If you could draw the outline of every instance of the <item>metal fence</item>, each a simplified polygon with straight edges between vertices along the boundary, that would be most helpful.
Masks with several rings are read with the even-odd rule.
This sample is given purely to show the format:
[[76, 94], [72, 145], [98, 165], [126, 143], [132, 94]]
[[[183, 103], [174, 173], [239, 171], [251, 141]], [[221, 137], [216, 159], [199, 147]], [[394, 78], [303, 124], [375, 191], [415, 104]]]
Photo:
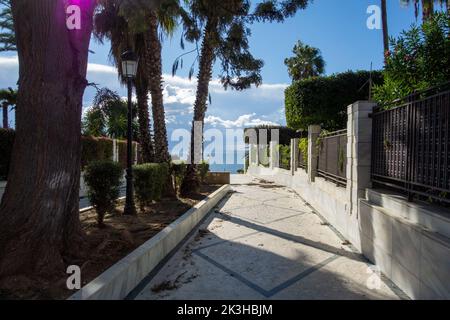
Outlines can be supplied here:
[[375, 109], [373, 115], [372, 170], [372, 180], [376, 186], [380, 186], [394, 188], [408, 195], [410, 201], [415, 196], [421, 196], [450, 204], [450, 131], [449, 127], [450, 121], [450, 91], [447, 84], [446, 89], [440, 88], [434, 88], [427, 91], [417, 93], [397, 102], [397, 106], [387, 110], [380, 107]]
[[334, 182], [340, 186], [346, 186], [347, 180], [346, 176], [347, 158], [347, 130], [340, 130], [330, 133], [322, 134], [318, 141], [318, 152], [319, 156], [318, 163], [318, 175], [326, 179]]

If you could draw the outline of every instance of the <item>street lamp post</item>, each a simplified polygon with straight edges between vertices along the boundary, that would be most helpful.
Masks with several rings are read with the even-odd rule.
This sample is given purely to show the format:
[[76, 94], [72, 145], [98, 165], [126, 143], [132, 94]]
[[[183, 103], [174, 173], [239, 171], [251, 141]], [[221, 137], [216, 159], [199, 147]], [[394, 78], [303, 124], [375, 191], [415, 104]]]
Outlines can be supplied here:
[[128, 95], [128, 116], [127, 139], [127, 160], [126, 183], [126, 202], [124, 210], [124, 215], [132, 215], [136, 214], [136, 211], [134, 201], [133, 182], [132, 159], [132, 147], [133, 141], [132, 134], [133, 136], [132, 125], [133, 118], [132, 109], [132, 89], [133, 79], [135, 78], [137, 70], [137, 64], [138, 64], [136, 56], [133, 51], [126, 51], [121, 55], [122, 61], [122, 72], [123, 76], [127, 79]]

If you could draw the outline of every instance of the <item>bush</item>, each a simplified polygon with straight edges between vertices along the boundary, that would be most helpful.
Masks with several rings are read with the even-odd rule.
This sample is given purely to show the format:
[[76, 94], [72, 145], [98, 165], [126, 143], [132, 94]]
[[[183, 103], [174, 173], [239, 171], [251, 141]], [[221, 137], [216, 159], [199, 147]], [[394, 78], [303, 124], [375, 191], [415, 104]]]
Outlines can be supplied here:
[[84, 136], [82, 139], [82, 143], [81, 164], [82, 170], [90, 163], [94, 161], [107, 160], [112, 159], [113, 155], [113, 142], [111, 139], [99, 137]]
[[384, 72], [384, 76], [385, 80], [384, 84], [375, 86], [374, 91], [374, 97], [377, 102], [383, 105], [387, 105], [394, 100], [402, 98], [415, 92], [423, 90], [443, 84], [449, 81], [450, 77], [450, 16], [443, 14], [435, 14], [432, 19], [424, 23], [421, 27], [416, 25], [409, 30], [402, 32], [398, 39], [391, 39], [390, 50], [386, 56], [386, 66]]
[[301, 154], [302, 154], [303, 161], [307, 167], [308, 163], [308, 138], [301, 138], [299, 141], [299, 149]]
[[[257, 135], [257, 143], [262, 144], [266, 143], [268, 144], [273, 140], [271, 136], [271, 130], [278, 130], [278, 134], [279, 144], [284, 145], [289, 145], [291, 140], [300, 136], [294, 129], [286, 127], [273, 125], [260, 125], [254, 127], [246, 128], [244, 131], [244, 139], [246, 144], [250, 143], [249, 135], [248, 137], [247, 132], [250, 130], [255, 130]], [[260, 138], [264, 136], [263, 134], [260, 134], [260, 130], [266, 130], [267, 134], [267, 141], [260, 141]]]
[[11, 154], [14, 141], [15, 134], [14, 130], [8, 129], [0, 129], [0, 180], [6, 180], [8, 175], [10, 163]]
[[173, 180], [175, 184], [175, 191], [177, 192], [179, 189], [186, 173], [187, 168], [187, 164], [183, 161], [173, 161], [172, 166], [172, 174]]
[[144, 211], [146, 207], [150, 205], [154, 200], [160, 200], [168, 179], [169, 171], [168, 165], [165, 163], [160, 164], [150, 163], [139, 165], [134, 166], [133, 170], [134, 174], [134, 180], [135, 194], [139, 204], [141, 211]]
[[278, 148], [279, 148], [280, 164], [280, 168], [288, 170], [290, 170], [291, 166], [290, 162], [291, 160], [291, 149], [289, 145], [279, 145]]
[[[309, 125], [322, 125], [323, 129], [334, 130], [338, 130], [346, 127], [347, 115], [347, 106], [359, 100], [368, 100], [369, 96], [369, 88], [368, 81], [370, 77], [370, 73], [366, 71], [352, 72], [348, 72], [325, 77], [317, 77], [295, 82], [285, 90], [285, 108], [287, 123], [289, 128], [307, 130]], [[375, 84], [382, 84], [382, 76], [381, 72], [372, 72], [372, 78]]]
[[114, 211], [119, 193], [120, 186], [122, 181], [123, 171], [120, 165], [110, 160], [101, 160], [99, 161], [94, 161], [88, 164], [85, 169], [84, 177], [88, 190], [88, 196], [97, 213], [97, 220], [100, 227], [104, 227], [104, 218], [106, 213], [111, 213]]
[[206, 179], [208, 173], [210, 169], [210, 166], [208, 162], [204, 161], [202, 161], [198, 166], [198, 171], [200, 178], [201, 182], [204, 183]]

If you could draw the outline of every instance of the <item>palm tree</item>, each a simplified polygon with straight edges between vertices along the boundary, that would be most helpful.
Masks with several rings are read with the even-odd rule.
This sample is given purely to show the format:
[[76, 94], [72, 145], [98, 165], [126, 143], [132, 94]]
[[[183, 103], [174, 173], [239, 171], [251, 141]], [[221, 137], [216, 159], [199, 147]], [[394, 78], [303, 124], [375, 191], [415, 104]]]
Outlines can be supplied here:
[[[187, 4], [189, 9], [189, 15], [182, 15], [184, 26], [184, 33], [187, 40], [193, 42], [201, 41], [201, 48], [198, 56], [199, 68], [197, 79], [197, 88], [191, 133], [190, 156], [189, 163], [185, 177], [180, 188], [181, 194], [189, 194], [198, 189], [200, 183], [197, 171], [197, 162], [203, 158], [202, 152], [203, 126], [205, 116], [210, 98], [209, 91], [209, 84], [212, 78], [213, 65], [216, 60], [220, 60], [222, 69], [220, 78], [225, 89], [230, 87], [236, 90], [245, 90], [254, 85], [258, 86], [262, 81], [260, 72], [264, 62], [253, 57], [249, 50], [248, 38], [251, 34], [245, 23], [258, 20], [281, 21], [286, 17], [294, 15], [298, 8], [306, 7], [307, 0], [302, 1], [296, 0], [287, 0], [280, 3], [270, 0], [264, 1], [256, 6], [255, 13], [250, 15], [251, 4], [249, 0], [188, 0]], [[194, 130], [197, 124], [201, 126], [202, 130]], [[175, 60], [174, 69], [176, 70], [179, 62]], [[191, 67], [190, 76], [194, 73]]]
[[138, 106], [137, 108], [139, 123], [139, 139], [142, 149], [142, 157], [144, 162], [154, 162], [155, 157], [151, 133], [148, 105], [148, 99], [149, 81], [146, 73], [147, 45], [144, 35], [140, 33], [133, 33], [130, 29], [129, 25], [124, 16], [121, 15], [121, 2], [117, 0], [104, 0], [100, 2], [101, 6], [101, 10], [95, 15], [94, 24], [94, 34], [101, 43], [105, 38], [109, 39], [111, 43], [110, 56], [118, 70], [119, 76], [122, 82], [126, 82], [122, 74], [121, 59], [122, 53], [132, 47], [136, 52], [140, 61], [135, 79], [135, 83]]
[[64, 274], [66, 264], [72, 264], [82, 253], [84, 244], [79, 216], [79, 204], [80, 166], [82, 97], [88, 83], [86, 79], [88, 55], [92, 29], [92, 20], [96, 0], [86, 0], [81, 3], [81, 29], [74, 32], [66, 28], [66, 1], [54, 0], [31, 1], [27, 0], [12, 0], [11, 5], [16, 35], [16, 40], [20, 70], [19, 74], [17, 103], [16, 128], [8, 181], [0, 206], [0, 278], [17, 275], [42, 276]]
[[3, 128], [9, 128], [8, 112], [8, 108], [11, 106], [15, 106], [16, 105], [17, 97], [17, 90], [13, 90], [12, 88], [10, 88], [6, 89], [0, 90], [0, 102], [2, 106], [3, 112]]
[[447, 12], [450, 12], [449, 9], [449, 0], [402, 0], [402, 2], [406, 2], [406, 4], [410, 4], [413, 3], [415, 7], [415, 11], [416, 19], [419, 15], [419, 10], [420, 4], [422, 7], [422, 18], [423, 22], [429, 20], [434, 13], [434, 3], [439, 2], [442, 6], [442, 4], [446, 4], [447, 10]]
[[305, 79], [312, 77], [318, 76], [323, 74], [325, 70], [325, 62], [323, 58], [319, 49], [304, 44], [300, 41], [299, 40], [292, 50], [295, 56], [290, 58], [285, 59], [285, 64], [288, 68], [289, 74], [294, 81]]

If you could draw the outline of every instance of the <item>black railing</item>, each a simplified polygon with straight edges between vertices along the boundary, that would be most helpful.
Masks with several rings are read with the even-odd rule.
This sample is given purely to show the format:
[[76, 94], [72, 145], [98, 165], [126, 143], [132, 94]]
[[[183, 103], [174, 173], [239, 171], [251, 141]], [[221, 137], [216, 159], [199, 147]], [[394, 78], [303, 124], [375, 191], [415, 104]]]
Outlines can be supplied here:
[[322, 134], [318, 141], [318, 152], [319, 156], [318, 163], [318, 168], [317, 172], [319, 176], [334, 182], [339, 186], [345, 187], [347, 183], [346, 171], [347, 163], [347, 130], [341, 130], [329, 133]]
[[450, 204], [450, 195], [450, 91], [447, 84], [446, 91], [436, 92], [436, 88], [426, 91], [420, 92], [398, 101], [399, 105], [387, 110], [381, 107], [377, 107], [372, 115], [373, 121], [372, 164], [372, 180], [375, 186], [379, 186], [393, 188], [406, 194], [411, 201], [416, 196], [428, 199], [432, 199]]

